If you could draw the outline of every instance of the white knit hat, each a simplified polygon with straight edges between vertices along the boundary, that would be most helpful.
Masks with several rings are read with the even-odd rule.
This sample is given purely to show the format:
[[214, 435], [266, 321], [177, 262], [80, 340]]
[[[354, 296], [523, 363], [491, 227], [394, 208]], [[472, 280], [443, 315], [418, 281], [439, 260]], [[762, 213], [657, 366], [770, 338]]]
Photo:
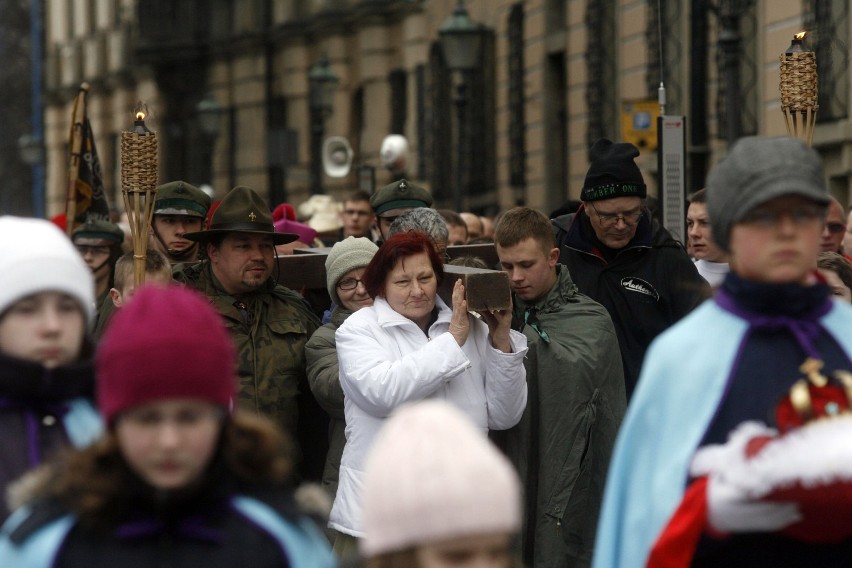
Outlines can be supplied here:
[[0, 272], [3, 282], [0, 288], [0, 315], [19, 299], [33, 294], [48, 291], [56, 291], [65, 293], [78, 300], [90, 329], [94, 321], [95, 310], [94, 301], [94, 280], [91, 271], [66, 235], [54, 224], [42, 219], [1, 216], [0, 221]]
[[365, 237], [356, 237], [350, 236], [342, 241], [335, 243], [328, 255], [325, 262], [327, 281], [327, 290], [333, 302], [337, 305], [342, 305], [337, 292], [337, 284], [348, 272], [357, 268], [366, 267], [379, 249], [374, 243]]
[[405, 405], [389, 418], [378, 435], [366, 461], [363, 498], [365, 538], [360, 541], [361, 552], [367, 557], [406, 549], [417, 545], [470, 535], [518, 532], [521, 520], [520, 482], [511, 464], [461, 410], [442, 400], [428, 400]]

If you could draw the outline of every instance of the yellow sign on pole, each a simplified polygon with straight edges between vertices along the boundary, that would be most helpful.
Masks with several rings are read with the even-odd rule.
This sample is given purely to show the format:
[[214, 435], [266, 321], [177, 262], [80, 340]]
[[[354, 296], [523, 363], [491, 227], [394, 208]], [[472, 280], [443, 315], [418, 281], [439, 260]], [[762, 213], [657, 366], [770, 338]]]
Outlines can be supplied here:
[[659, 115], [659, 101], [652, 99], [647, 100], [625, 101], [622, 104], [621, 122], [622, 128], [622, 139], [637, 146], [641, 152], [650, 151], [655, 151], [657, 147], [657, 119]]

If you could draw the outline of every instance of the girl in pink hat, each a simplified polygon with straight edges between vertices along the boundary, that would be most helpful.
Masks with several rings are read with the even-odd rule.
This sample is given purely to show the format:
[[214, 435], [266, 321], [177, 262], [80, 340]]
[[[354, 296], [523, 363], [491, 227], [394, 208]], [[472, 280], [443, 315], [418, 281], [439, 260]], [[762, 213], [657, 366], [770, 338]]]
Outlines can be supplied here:
[[140, 288], [132, 303], [117, 313], [97, 352], [97, 401], [108, 427], [104, 436], [90, 448], [67, 455], [57, 467], [43, 470], [28, 493], [28, 504], [11, 516], [0, 534], [0, 566], [205, 566], [247, 566], [332, 567], [335, 563], [327, 542], [313, 521], [297, 509], [288, 485], [291, 464], [287, 450], [289, 442], [265, 419], [232, 411], [236, 383], [234, 349], [220, 318], [203, 298], [191, 291], [177, 288]]

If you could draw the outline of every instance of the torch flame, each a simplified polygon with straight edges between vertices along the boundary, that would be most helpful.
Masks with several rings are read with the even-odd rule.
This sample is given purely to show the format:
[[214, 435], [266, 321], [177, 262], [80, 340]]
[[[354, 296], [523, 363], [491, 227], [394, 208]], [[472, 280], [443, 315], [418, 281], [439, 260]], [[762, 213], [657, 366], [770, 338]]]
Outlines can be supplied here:
[[140, 100], [134, 105], [133, 110], [137, 121], [143, 121], [148, 114], [147, 105]]
[[804, 39], [807, 33], [806, 31], [803, 31], [796, 34], [794, 35], [795, 39]]

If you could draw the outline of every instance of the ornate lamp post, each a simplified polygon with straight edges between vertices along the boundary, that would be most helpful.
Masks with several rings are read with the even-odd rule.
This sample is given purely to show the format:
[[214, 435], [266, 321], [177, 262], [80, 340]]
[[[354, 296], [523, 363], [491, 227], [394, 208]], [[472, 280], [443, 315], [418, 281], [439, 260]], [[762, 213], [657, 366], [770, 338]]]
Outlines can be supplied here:
[[463, 0], [459, 0], [451, 16], [444, 22], [439, 31], [440, 43], [447, 69], [458, 74], [457, 89], [454, 99], [457, 117], [457, 138], [454, 198], [456, 211], [462, 211], [466, 194], [464, 185], [466, 178], [467, 124], [466, 126], [467, 84], [467, 73], [479, 66], [482, 37], [482, 27], [471, 20], [465, 7]]
[[199, 127], [204, 137], [203, 154], [202, 156], [203, 160], [203, 182], [212, 185], [213, 175], [213, 153], [216, 140], [220, 132], [221, 117], [223, 109], [211, 92], [208, 92], [203, 99], [199, 101], [195, 108]]
[[322, 146], [325, 128], [324, 126], [325, 120], [333, 111], [333, 98], [338, 83], [338, 79], [331, 70], [327, 56], [323, 54], [320, 58], [311, 68], [308, 75], [309, 81], [309, 94], [311, 137], [311, 194], [322, 194]]

